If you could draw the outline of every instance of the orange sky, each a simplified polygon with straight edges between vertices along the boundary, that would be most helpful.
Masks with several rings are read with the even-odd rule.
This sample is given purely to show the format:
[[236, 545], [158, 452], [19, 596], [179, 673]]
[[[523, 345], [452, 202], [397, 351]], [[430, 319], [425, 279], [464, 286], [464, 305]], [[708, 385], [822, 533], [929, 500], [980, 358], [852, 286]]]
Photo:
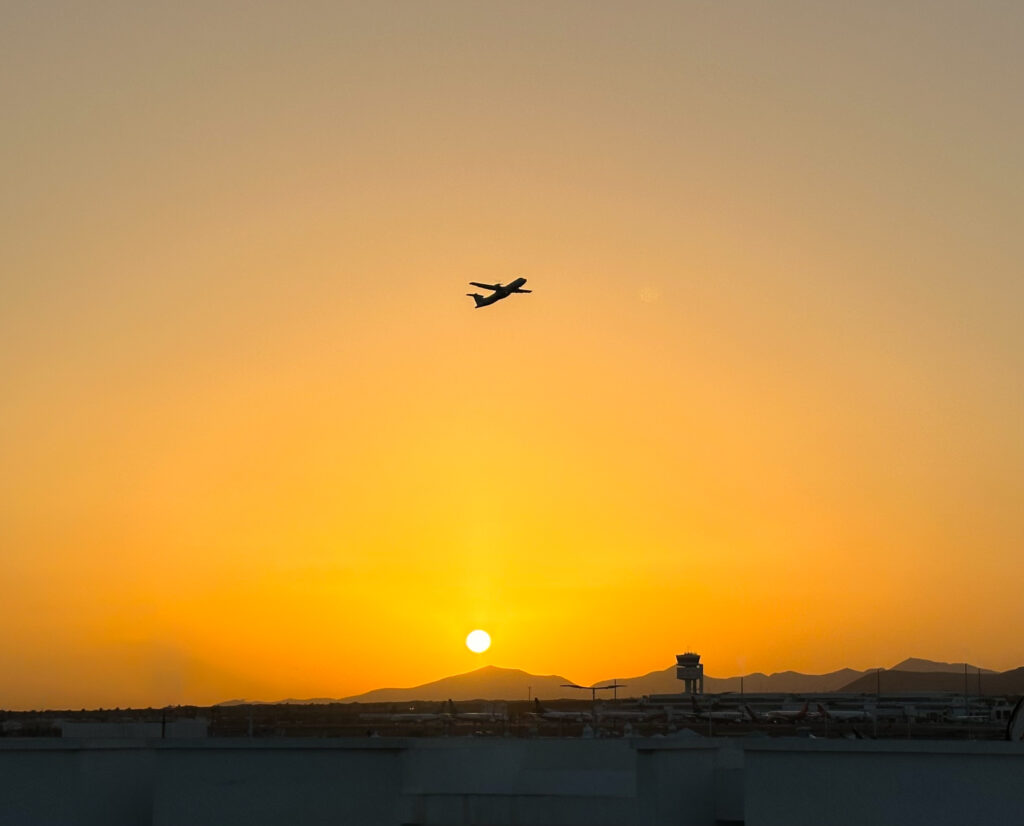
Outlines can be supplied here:
[[[112, 2], [99, 7], [19, 4], [0, 31], [0, 174], [0, 574], [4, 583], [0, 708], [93, 707], [346, 695], [385, 685], [412, 685], [489, 663], [588, 681], [664, 669], [683, 648], [702, 651], [709, 675], [886, 666], [913, 655], [1006, 669], [1024, 664], [1019, 628], [1024, 486], [1022, 108], [1024, 12], [1009, 3], [863, 3], [844, 10], [807, 3], [672, 3], [176, 4], [173, 9]], [[535, 292], [474, 311], [465, 282], [523, 275]], [[475, 656], [462, 643], [475, 626], [492, 633], [492, 650]]]

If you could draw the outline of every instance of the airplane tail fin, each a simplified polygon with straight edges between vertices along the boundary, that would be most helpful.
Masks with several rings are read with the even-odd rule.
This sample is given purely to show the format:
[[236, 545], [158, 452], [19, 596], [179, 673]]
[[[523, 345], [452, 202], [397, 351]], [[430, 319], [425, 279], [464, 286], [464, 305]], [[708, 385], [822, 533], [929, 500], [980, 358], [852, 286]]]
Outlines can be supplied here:
[[1008, 740], [1015, 741], [1020, 741], [1024, 740], [1024, 696], [1017, 703], [1014, 708], [1007, 723], [1006, 736]]
[[484, 298], [481, 294], [475, 293], [467, 294], [467, 296], [474, 298], [476, 308], [485, 304]]

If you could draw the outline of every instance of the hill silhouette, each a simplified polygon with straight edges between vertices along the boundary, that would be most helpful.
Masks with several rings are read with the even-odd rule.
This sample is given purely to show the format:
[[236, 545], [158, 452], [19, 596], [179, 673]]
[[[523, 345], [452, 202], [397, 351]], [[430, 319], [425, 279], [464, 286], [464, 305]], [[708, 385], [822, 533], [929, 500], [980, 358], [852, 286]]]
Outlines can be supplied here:
[[982, 668], [964, 662], [952, 663], [940, 662], [911, 657], [893, 666], [890, 670], [908, 672], [928, 672], [963, 673], [965, 667], [971, 672], [975, 673], [980, 670], [983, 674], [988, 673], [998, 673], [988, 669]]
[[[863, 671], [847, 668], [819, 675], [788, 671], [765, 674], [758, 672], [727, 678], [705, 677], [705, 692], [710, 693], [741, 692], [750, 693], [825, 693], [839, 691], [874, 694], [880, 685], [882, 692], [943, 691], [964, 692], [964, 664], [938, 662], [916, 658], [908, 658], [890, 669]], [[382, 688], [342, 698], [290, 699], [275, 701], [279, 704], [314, 704], [338, 702], [396, 702], [457, 700], [506, 700], [525, 699], [529, 696], [545, 699], [581, 698], [588, 695], [561, 685], [572, 681], [560, 675], [537, 675], [517, 669], [486, 666], [476, 670], [405, 688], [396, 687]], [[977, 694], [980, 674], [981, 693], [1007, 695], [1024, 693], [1024, 667], [1000, 673], [968, 664], [968, 692]], [[620, 698], [681, 692], [683, 684], [675, 678], [675, 664], [667, 668], [632, 677], [617, 678], [626, 687], [617, 691]], [[224, 704], [254, 703], [267, 701], [231, 700]], [[596, 684], [611, 683], [609, 678]]]
[[383, 688], [344, 698], [343, 702], [396, 702], [418, 700], [500, 700], [525, 699], [529, 696], [553, 699], [579, 696], [575, 690], [560, 686], [571, 681], [558, 675], [539, 676], [517, 669], [510, 669], [493, 666], [486, 666], [474, 671], [445, 678], [409, 688]]
[[1024, 667], [1000, 673], [968, 666], [966, 677], [961, 663], [961, 670], [953, 672], [933, 670], [901, 670], [897, 668], [865, 674], [844, 687], [843, 691], [854, 693], [872, 693], [946, 692], [965, 693], [973, 695], [1009, 695], [1024, 694]]
[[[488, 666], [477, 670], [409, 688], [384, 688], [345, 698], [342, 702], [394, 702], [420, 700], [520, 699], [531, 696], [547, 699], [579, 698], [585, 695], [577, 690], [561, 687], [571, 681], [559, 675], [541, 676], [519, 670]], [[768, 692], [789, 693], [837, 691], [863, 673], [852, 669], [843, 669], [823, 675], [808, 675], [790, 671], [769, 674], [756, 673], [744, 675], [742, 689], [746, 692]], [[675, 664], [665, 669], [630, 678], [616, 678], [626, 686], [618, 691], [618, 697], [640, 697], [645, 695], [679, 693], [683, 687], [675, 675]], [[740, 692], [741, 677], [719, 678], [705, 676], [705, 691], [709, 693]], [[595, 685], [611, 683], [614, 679], [605, 679]]]
[[[750, 693], [805, 693], [837, 691], [865, 672], [845, 668], [840, 670], [821, 675], [808, 675], [793, 671], [788, 671], [766, 674], [758, 672], [736, 677], [720, 678], [705, 676], [705, 689], [707, 693], [743, 692]], [[639, 677], [622, 679], [628, 687], [620, 692], [620, 696], [636, 696], [677, 693], [682, 690], [682, 685], [675, 675], [675, 665], [666, 669], [649, 673]]]

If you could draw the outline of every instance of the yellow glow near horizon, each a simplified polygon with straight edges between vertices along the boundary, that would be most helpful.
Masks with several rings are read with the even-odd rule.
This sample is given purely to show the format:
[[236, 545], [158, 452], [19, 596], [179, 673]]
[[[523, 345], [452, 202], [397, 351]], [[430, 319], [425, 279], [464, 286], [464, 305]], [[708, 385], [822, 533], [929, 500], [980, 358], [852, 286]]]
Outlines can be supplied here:
[[482, 653], [489, 649], [491, 644], [491, 639], [489, 634], [483, 630], [478, 629], [470, 632], [466, 638], [466, 645], [469, 650], [475, 653]]

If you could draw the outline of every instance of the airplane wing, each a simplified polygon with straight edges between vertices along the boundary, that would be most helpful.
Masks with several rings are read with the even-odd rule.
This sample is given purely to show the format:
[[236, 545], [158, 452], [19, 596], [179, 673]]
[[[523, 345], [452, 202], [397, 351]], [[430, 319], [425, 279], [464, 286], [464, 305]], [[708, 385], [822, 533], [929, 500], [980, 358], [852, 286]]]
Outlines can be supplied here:
[[469, 281], [470, 285], [486, 289], [497, 290], [501, 288], [501, 284], [489, 284], [478, 282], [470, 282]]

